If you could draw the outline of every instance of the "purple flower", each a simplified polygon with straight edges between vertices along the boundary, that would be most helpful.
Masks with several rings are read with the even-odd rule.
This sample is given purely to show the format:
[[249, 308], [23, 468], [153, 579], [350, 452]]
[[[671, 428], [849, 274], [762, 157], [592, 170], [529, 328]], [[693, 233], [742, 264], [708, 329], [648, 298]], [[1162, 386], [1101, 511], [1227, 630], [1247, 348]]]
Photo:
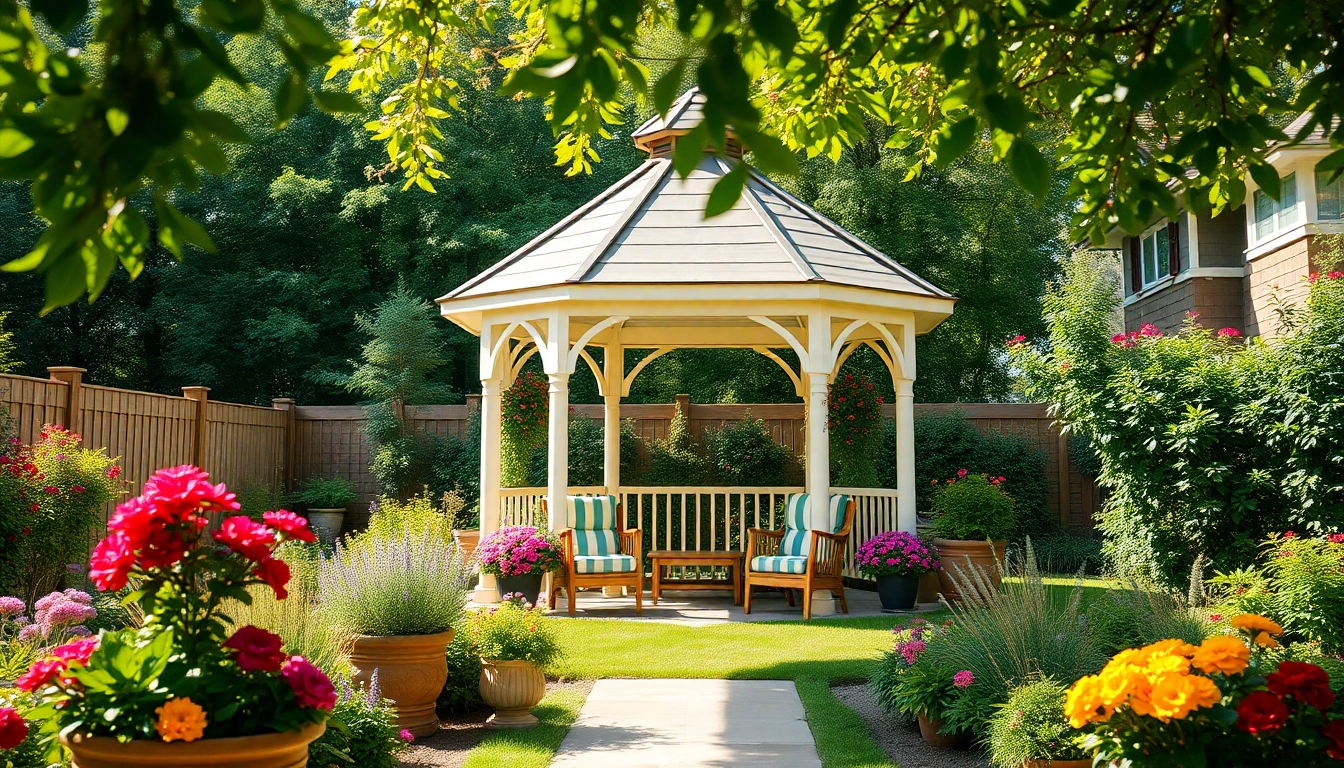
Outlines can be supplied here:
[[966, 688], [973, 684], [975, 678], [972, 672], [968, 670], [963, 670], [956, 673], [953, 678], [954, 686], [958, 688]]
[[18, 636], [18, 640], [22, 642], [34, 642], [39, 641], [44, 638], [46, 634], [41, 624], [28, 624], [20, 629]]
[[0, 598], [0, 617], [14, 616], [23, 613], [25, 605], [22, 599], [15, 597], [5, 596]]
[[398, 737], [402, 742], [411, 743], [415, 741], [415, 737], [409, 729], [403, 729], [399, 732]]

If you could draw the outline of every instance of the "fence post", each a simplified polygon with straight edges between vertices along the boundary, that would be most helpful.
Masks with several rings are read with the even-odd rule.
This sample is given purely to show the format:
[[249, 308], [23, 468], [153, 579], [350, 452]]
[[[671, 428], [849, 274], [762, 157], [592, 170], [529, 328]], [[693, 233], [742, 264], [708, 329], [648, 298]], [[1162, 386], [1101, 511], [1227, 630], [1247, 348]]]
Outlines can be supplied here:
[[201, 386], [182, 387], [184, 397], [197, 402], [193, 442], [191, 454], [191, 464], [198, 467], [205, 469], [202, 465], [204, 453], [206, 430], [206, 416], [209, 387]]
[[1070, 454], [1067, 435], [1056, 423], [1056, 429], [1059, 429], [1057, 444], [1058, 453], [1059, 519], [1061, 527], [1065, 531], [1069, 530], [1071, 508], [1070, 503]]
[[63, 382], [67, 385], [66, 394], [66, 415], [64, 427], [70, 431], [82, 435], [80, 420], [81, 400], [80, 391], [82, 384], [82, 377], [87, 369], [71, 366], [49, 366], [48, 370], [50, 379]]
[[292, 493], [294, 484], [295, 452], [296, 441], [295, 426], [295, 400], [291, 398], [272, 398], [272, 405], [274, 409], [285, 411], [283, 466], [281, 470], [283, 484], [287, 494]]

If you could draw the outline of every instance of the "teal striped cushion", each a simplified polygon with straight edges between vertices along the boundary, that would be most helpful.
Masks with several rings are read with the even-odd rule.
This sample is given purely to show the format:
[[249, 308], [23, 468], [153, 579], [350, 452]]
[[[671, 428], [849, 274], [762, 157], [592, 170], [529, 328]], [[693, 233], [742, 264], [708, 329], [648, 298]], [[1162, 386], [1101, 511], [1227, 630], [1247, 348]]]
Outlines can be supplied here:
[[574, 557], [574, 571], [581, 574], [598, 573], [618, 573], [633, 572], [636, 567], [635, 559], [631, 556], [619, 554], [609, 554], [611, 555], [578, 556]]
[[750, 565], [751, 570], [755, 572], [776, 573], [801, 574], [806, 573], [807, 557], [781, 556], [758, 556], [752, 558]]
[[808, 507], [809, 493], [794, 493], [787, 497], [785, 503], [785, 528], [803, 531], [810, 529]]
[[845, 511], [850, 499], [846, 494], [832, 494], [829, 500], [830, 532], [834, 533], [838, 533], [843, 526]]
[[812, 532], [805, 530], [786, 529], [784, 536], [780, 543], [779, 554], [786, 556], [808, 556]]
[[612, 530], [583, 530], [575, 529], [573, 533], [574, 537], [576, 555], [583, 556], [601, 556], [618, 554], [620, 550], [616, 533]]
[[567, 496], [568, 512], [567, 527], [577, 530], [616, 530], [617, 497], [610, 495], [600, 496]]

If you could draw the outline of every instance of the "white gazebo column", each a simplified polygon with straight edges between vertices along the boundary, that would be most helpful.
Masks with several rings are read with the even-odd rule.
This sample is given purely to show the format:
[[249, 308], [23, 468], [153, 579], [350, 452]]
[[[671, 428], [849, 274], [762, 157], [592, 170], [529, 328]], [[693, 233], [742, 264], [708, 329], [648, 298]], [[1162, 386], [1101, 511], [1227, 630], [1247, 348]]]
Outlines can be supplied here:
[[[830, 315], [813, 313], [808, 320], [808, 354], [803, 368], [807, 388], [806, 407], [806, 489], [809, 494], [809, 528], [830, 531], [829, 508], [831, 492], [828, 395], [830, 374], [835, 358], [832, 346]], [[814, 615], [832, 615], [836, 612], [835, 600], [830, 590], [819, 590], [813, 593], [811, 610]]]
[[912, 534], [916, 532], [916, 505], [913, 389], [913, 380], [900, 379], [894, 382], [896, 395], [895, 412], [895, 427], [897, 442], [897, 516], [898, 530]]
[[569, 366], [568, 316], [558, 312], [549, 319], [549, 342], [545, 351], [544, 363], [549, 382], [548, 463], [547, 481], [548, 523], [551, 530], [565, 529], [568, 486], [568, 468]]
[[604, 380], [603, 385], [604, 403], [604, 483], [607, 493], [619, 497], [621, 480], [620, 411], [620, 404], [624, 372], [624, 352], [618, 340], [607, 346], [604, 351]]
[[[503, 355], [491, 364], [490, 334], [482, 334], [481, 354], [482, 374], [482, 393], [479, 413], [481, 434], [480, 489], [480, 534], [483, 538], [497, 529], [499, 524], [500, 504], [501, 425], [501, 406]], [[499, 601], [494, 575], [482, 573], [471, 599], [478, 603], [491, 603]]]

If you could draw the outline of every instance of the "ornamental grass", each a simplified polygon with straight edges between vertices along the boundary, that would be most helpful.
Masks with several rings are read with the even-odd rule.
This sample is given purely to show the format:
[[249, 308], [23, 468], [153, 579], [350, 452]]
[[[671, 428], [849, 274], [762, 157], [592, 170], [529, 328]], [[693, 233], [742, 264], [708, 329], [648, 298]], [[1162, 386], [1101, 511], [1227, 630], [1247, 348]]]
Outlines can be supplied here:
[[332, 554], [322, 559], [319, 566], [318, 586], [321, 605], [328, 619], [344, 634], [387, 636], [436, 634], [446, 631], [461, 621], [467, 598], [467, 573], [455, 544], [440, 526], [426, 525], [420, 527], [407, 526], [395, 534], [369, 532], [338, 542]]
[[345, 672], [348, 664], [345, 652], [341, 650], [339, 634], [321, 612], [319, 606], [318, 581], [319, 551], [314, 547], [288, 542], [277, 548], [277, 555], [289, 564], [291, 573], [287, 600], [277, 600], [268, 588], [255, 586], [247, 589], [252, 602], [232, 601], [225, 607], [225, 612], [232, 620], [232, 627], [239, 628], [250, 624], [280, 635], [290, 652], [304, 657], [330, 675]]

